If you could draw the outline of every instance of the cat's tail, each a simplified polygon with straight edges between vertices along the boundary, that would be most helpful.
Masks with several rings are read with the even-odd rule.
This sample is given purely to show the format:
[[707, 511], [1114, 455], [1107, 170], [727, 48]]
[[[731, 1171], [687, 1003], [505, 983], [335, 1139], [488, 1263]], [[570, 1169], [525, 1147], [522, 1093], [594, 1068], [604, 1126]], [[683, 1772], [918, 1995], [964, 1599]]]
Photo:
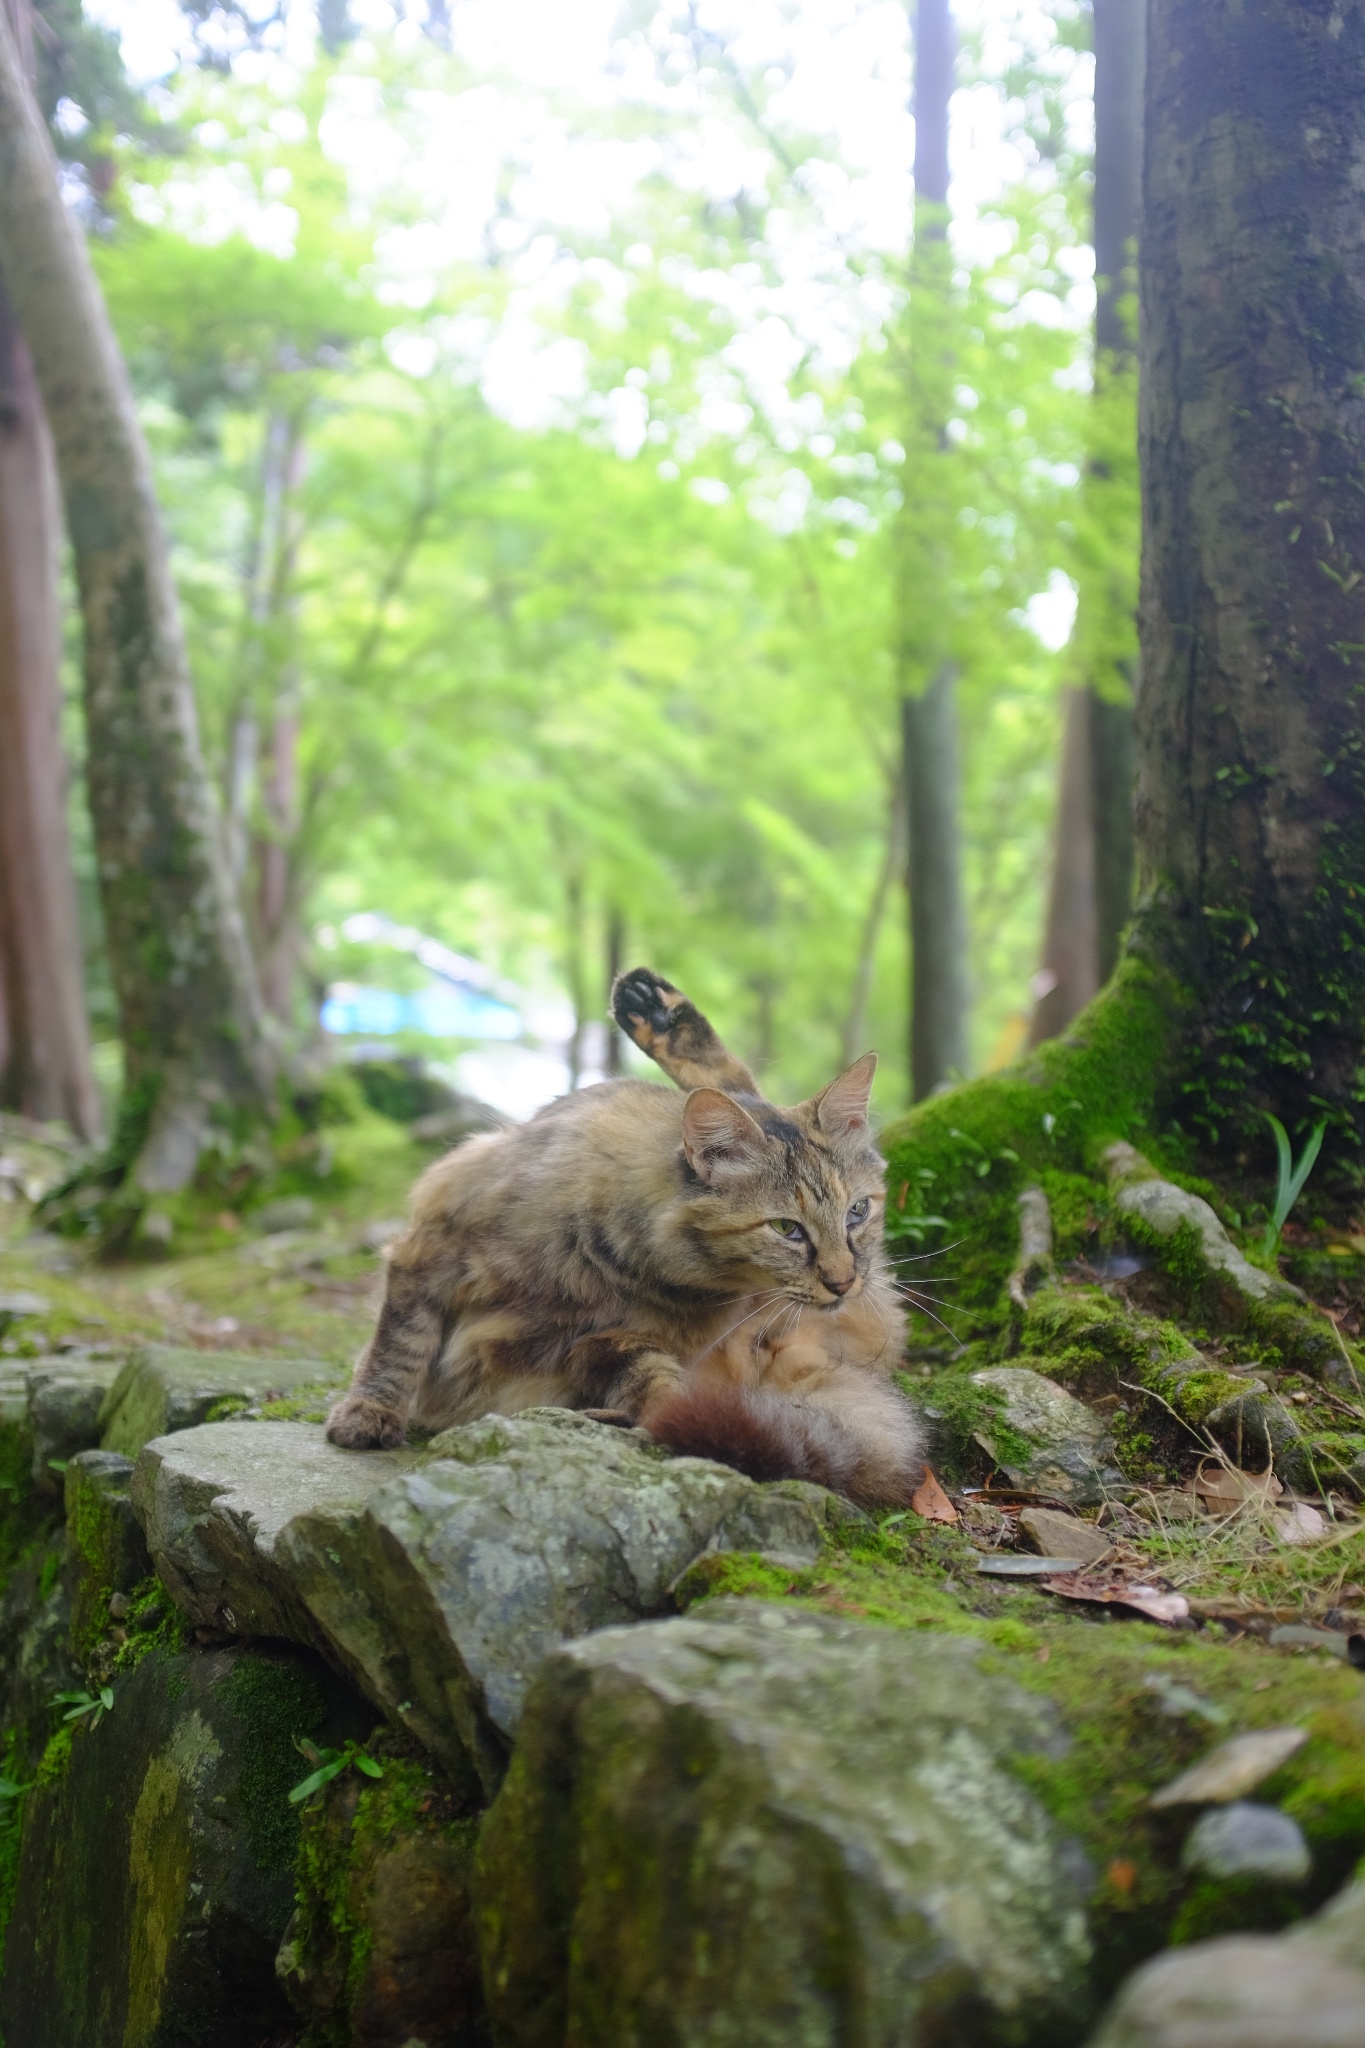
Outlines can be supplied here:
[[907, 1504], [923, 1475], [923, 1458], [918, 1433], [907, 1407], [906, 1428], [892, 1430], [875, 1443], [851, 1430], [835, 1413], [768, 1390], [742, 1388], [716, 1381], [701, 1383], [662, 1395], [647, 1406], [639, 1422], [659, 1442], [680, 1454], [717, 1460], [759, 1481], [794, 1479], [812, 1481], [870, 1508]]

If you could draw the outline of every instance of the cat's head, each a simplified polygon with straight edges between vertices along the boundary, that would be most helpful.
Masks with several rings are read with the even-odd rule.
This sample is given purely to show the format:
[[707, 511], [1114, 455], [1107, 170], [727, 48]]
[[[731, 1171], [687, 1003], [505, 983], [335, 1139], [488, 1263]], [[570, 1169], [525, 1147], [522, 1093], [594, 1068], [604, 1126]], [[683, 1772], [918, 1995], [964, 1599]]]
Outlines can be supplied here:
[[861, 1293], [880, 1241], [884, 1203], [884, 1164], [870, 1137], [867, 1109], [877, 1056], [869, 1052], [810, 1101], [784, 1110], [750, 1096], [738, 1098], [707, 1087], [691, 1092], [683, 1107], [683, 1156], [689, 1180], [688, 1231], [699, 1256], [727, 1286], [739, 1282], [758, 1291], [767, 1286], [802, 1302], [833, 1311]]

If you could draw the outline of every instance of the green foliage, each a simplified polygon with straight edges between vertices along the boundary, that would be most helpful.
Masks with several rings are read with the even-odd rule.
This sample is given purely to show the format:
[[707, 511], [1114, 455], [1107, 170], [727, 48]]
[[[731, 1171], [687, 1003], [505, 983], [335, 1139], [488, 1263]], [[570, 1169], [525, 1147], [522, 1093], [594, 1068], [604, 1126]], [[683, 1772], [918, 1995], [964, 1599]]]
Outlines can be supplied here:
[[[661, 171], [622, 191], [609, 223], [565, 239], [572, 286], [537, 317], [579, 355], [584, 388], [553, 427], [514, 428], [479, 393], [480, 354], [508, 312], [510, 280], [488, 265], [436, 266], [422, 306], [387, 269], [412, 217], [400, 174], [368, 181], [358, 200], [327, 140], [357, 90], [388, 119], [396, 153], [470, 82], [439, 50], [371, 38], [276, 87], [198, 71], [172, 81], [166, 104], [187, 144], [173, 167], [137, 150], [94, 256], [136, 382], [172, 532], [208, 754], [256, 868], [269, 845], [284, 845], [305, 924], [334, 929], [353, 909], [381, 906], [536, 989], [567, 988], [584, 1018], [602, 1013], [610, 929], [695, 992], [783, 1097], [808, 1092], [865, 1041], [883, 1047], [882, 1101], [903, 1100], [905, 943], [895, 884], [897, 693], [942, 651], [956, 663], [963, 720], [977, 1054], [1018, 1011], [1034, 957], [1051, 809], [1056, 687], [1065, 667], [1027, 625], [1029, 599], [1079, 562], [1077, 491], [1092, 428], [1070, 266], [1085, 232], [1086, 172], [1064, 118], [1080, 12], [1067, 3], [1014, 39], [1002, 93], [1028, 172], [993, 210], [993, 253], [939, 280], [947, 380], [912, 318], [903, 262], [840, 251], [827, 285], [857, 334], [844, 364], [807, 350], [778, 402], [743, 365], [748, 304], [779, 303], [791, 223], [819, 226], [814, 143], [753, 124], [767, 89], [732, 70], [696, 72], [701, 101], [769, 160], [770, 178], [723, 205]], [[292, 254], [199, 226], [227, 179], [247, 214], [289, 198]], [[275, 816], [268, 753], [281, 709], [297, 724], [297, 819]], [[303, 950], [307, 990], [362, 963], [322, 941]], [[930, 383], [945, 405], [946, 461], [916, 433]], [[897, 1213], [903, 1236], [932, 1242], [933, 1197]], [[625, 399], [642, 410], [633, 451], [611, 427]], [[297, 1102], [304, 1134], [332, 1128], [322, 1105]], [[230, 1146], [213, 1197], [236, 1207]], [[233, 765], [253, 733], [260, 757], [244, 785]], [[297, 1036], [311, 1023], [300, 985]]]
[[1310, 1133], [1297, 1164], [1293, 1161], [1289, 1137], [1280, 1121], [1271, 1112], [1265, 1112], [1266, 1120], [1270, 1125], [1275, 1139], [1277, 1155], [1277, 1186], [1271, 1217], [1267, 1223], [1263, 1239], [1263, 1251], [1268, 1257], [1274, 1253], [1283, 1226], [1316, 1162], [1326, 1130], [1326, 1120], [1319, 1122]]
[[353, 1768], [367, 1777], [378, 1779], [384, 1777], [384, 1768], [353, 1740], [340, 1749], [321, 1748], [307, 1741], [296, 1741], [297, 1749], [314, 1767], [310, 1773], [290, 1789], [288, 1797], [291, 1804], [299, 1804], [349, 1769]]

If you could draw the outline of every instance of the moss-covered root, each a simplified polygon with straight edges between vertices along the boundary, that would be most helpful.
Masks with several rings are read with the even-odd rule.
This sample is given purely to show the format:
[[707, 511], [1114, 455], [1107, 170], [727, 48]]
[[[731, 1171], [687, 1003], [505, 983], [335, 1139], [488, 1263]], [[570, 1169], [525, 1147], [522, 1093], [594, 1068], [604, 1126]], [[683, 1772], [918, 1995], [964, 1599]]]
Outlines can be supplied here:
[[1151, 1147], [1157, 1139], [1158, 1102], [1169, 1073], [1183, 1012], [1178, 991], [1144, 962], [1130, 958], [1065, 1039], [1047, 1044], [1022, 1064], [928, 1099], [885, 1130], [882, 1141], [888, 1164], [888, 1234], [892, 1242], [922, 1251], [953, 1243], [954, 1300], [969, 1308], [996, 1307], [1014, 1264], [1019, 1237], [1018, 1196], [1029, 1184], [1040, 1187], [1050, 1202], [1059, 1258], [1074, 1257], [1098, 1191], [1093, 1178], [1103, 1147], [1120, 1139]]
[[336, 1779], [304, 1807], [296, 1908], [276, 1965], [292, 2002], [306, 2021], [305, 2048], [371, 2048], [413, 2037], [429, 2048], [471, 2048], [485, 2038], [480, 1971], [471, 1915], [469, 1883], [477, 1821], [465, 1813], [425, 1760], [387, 1754], [379, 1781], [352, 1771]]

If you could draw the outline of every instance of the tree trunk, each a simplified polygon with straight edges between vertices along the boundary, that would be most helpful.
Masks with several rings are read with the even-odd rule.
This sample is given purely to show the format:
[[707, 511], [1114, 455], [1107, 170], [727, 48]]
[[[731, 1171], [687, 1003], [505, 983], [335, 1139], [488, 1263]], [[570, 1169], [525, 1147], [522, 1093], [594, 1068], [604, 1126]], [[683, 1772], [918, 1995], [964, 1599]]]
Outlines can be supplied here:
[[0, 1104], [35, 1119], [64, 1121], [86, 1142], [99, 1138], [101, 1114], [91, 1066], [77, 914], [66, 821], [66, 765], [61, 742], [60, 623], [58, 596], [59, 499], [50, 438], [31, 362], [9, 306], [0, 293], [0, 975], [5, 993], [6, 1044], [0, 1056]]
[[966, 1071], [967, 1061], [966, 1022], [967, 1017], [966, 942], [959, 860], [957, 723], [952, 671], [945, 664], [923, 695], [903, 701], [904, 764], [906, 773], [912, 958], [912, 1099], [917, 1101]]
[[1152, 0], [1146, 106], [1141, 439], [1145, 490], [1138, 743], [1139, 945], [1195, 996], [1196, 1016], [1177, 1113], [1213, 1141], [1271, 1107], [1290, 1125], [1327, 1114], [1358, 1149], [1365, 982], [1365, 582], [1365, 218], [1358, 173], [1365, 156], [1365, 0], [1326, 5], [1270, 0]]
[[911, 282], [909, 392], [898, 571], [900, 606], [898, 664], [902, 701], [903, 771], [908, 807], [907, 877], [911, 948], [910, 1066], [913, 1101], [965, 1071], [967, 1056], [966, 926], [960, 879], [960, 802], [953, 665], [940, 601], [926, 601], [926, 591], [942, 592], [950, 574], [942, 536], [951, 519], [945, 501], [943, 464], [950, 459], [944, 437], [950, 373], [946, 326], [951, 263], [947, 242], [949, 108], [953, 86], [955, 43], [949, 0], [917, 0], [915, 96], [915, 235]]
[[611, 991], [624, 966], [625, 924], [620, 911], [613, 907], [608, 910], [606, 933], [606, 966], [607, 1020], [604, 1071], [608, 1078], [619, 1078], [624, 1070], [624, 1036], [612, 1017], [610, 1003]]
[[128, 379], [78, 230], [63, 206], [53, 148], [26, 84], [9, 27], [0, 19], [0, 263], [35, 364], [53, 435], [76, 566], [83, 623], [89, 790], [107, 936], [124, 1040], [126, 1083], [123, 1137], [135, 1185], [147, 1191], [176, 1189], [189, 1181], [213, 1117], [264, 1116], [271, 1100], [273, 1061], [243, 925], [231, 888], [213, 799], [205, 770], [168, 552]]
[[879, 942], [888, 899], [905, 855], [906, 804], [903, 775], [898, 776], [889, 798], [884, 852], [861, 931], [849, 1006], [841, 1036], [841, 1066], [847, 1068], [866, 1048], [865, 1039]]
[[[1039, 980], [1043, 990], [1035, 1009], [1028, 1041], [1034, 1046], [1063, 1031], [1112, 973], [1121, 937], [1131, 915], [1134, 850], [1132, 815], [1132, 664], [1112, 657], [1113, 642], [1126, 639], [1126, 621], [1115, 630], [1100, 614], [1130, 607], [1126, 563], [1113, 561], [1111, 523], [1096, 518], [1099, 497], [1113, 485], [1108, 451], [1097, 446], [1085, 484], [1090, 520], [1099, 526], [1099, 572], [1083, 576], [1076, 637], [1089, 671], [1080, 687], [1068, 691], [1065, 702], [1051, 881]], [[1140, 220], [1144, 0], [1094, 0], [1095, 116], [1094, 247], [1097, 291], [1095, 325], [1095, 421], [1124, 404], [1135, 346], [1133, 259]]]

